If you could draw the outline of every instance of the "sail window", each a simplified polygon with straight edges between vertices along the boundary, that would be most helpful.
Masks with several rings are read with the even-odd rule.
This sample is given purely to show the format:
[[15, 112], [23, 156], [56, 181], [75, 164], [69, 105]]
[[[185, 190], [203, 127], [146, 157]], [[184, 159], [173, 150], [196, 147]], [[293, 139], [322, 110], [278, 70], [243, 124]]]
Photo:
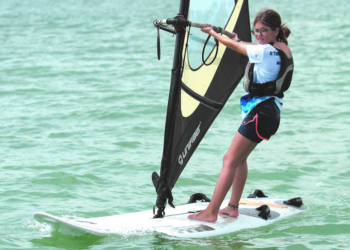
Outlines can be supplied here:
[[[209, 23], [216, 26], [225, 28], [227, 22], [230, 17], [235, 6], [235, 1], [231, 0], [221, 0], [219, 5], [217, 1], [207, 0], [190, 0], [190, 8], [189, 15], [188, 19], [194, 22], [203, 23]], [[190, 31], [188, 46], [188, 56], [189, 64], [192, 70], [197, 69], [203, 65], [202, 59], [202, 55], [203, 47], [208, 35], [204, 33], [199, 29], [193, 27]], [[215, 40], [211, 37], [206, 47], [205, 51], [204, 58], [207, 58], [213, 50], [215, 46]]]

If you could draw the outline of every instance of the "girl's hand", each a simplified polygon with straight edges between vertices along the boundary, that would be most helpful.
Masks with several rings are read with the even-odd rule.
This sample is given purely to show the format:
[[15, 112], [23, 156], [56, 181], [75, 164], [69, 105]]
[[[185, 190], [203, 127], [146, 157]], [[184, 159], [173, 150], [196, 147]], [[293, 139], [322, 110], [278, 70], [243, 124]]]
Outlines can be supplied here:
[[209, 34], [209, 33], [212, 29], [210, 24], [204, 24], [208, 26], [203, 28], [200, 30], [205, 33]]
[[234, 38], [231, 38], [236, 41], [241, 39], [238, 38], [238, 35], [236, 33], [232, 32], [233, 35], [235, 35]]

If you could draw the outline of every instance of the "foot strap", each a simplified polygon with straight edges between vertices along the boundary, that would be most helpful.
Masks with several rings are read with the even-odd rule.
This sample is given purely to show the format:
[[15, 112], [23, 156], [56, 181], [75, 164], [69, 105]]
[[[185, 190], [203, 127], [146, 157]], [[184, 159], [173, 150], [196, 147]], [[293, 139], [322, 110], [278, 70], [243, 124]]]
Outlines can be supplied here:
[[239, 205], [235, 206], [230, 203], [228, 203], [228, 206], [233, 208], [235, 212], [236, 208], [238, 210]]

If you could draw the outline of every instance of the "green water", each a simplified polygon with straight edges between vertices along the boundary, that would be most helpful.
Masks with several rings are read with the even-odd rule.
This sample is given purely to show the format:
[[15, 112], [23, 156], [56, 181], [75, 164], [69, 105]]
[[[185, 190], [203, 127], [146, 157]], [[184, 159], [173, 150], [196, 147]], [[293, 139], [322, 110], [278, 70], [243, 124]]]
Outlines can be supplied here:
[[[250, 1], [251, 20], [257, 11], [264, 7], [271, 7], [279, 12], [292, 30], [289, 40], [296, 67], [291, 88], [285, 96], [280, 129], [273, 139], [258, 146], [249, 159], [249, 174], [243, 197], [258, 187], [272, 197], [302, 197], [307, 207], [306, 212], [268, 226], [207, 239], [184, 240], [147, 232], [106, 237], [64, 235], [36, 222], [33, 217], [34, 212], [42, 211], [71, 218], [84, 218], [111, 215], [152, 209], [156, 198], [150, 175], [154, 170], [159, 172], [173, 52], [175, 39], [170, 34], [162, 33], [162, 61], [156, 59], [156, 30], [152, 24], [154, 19], [172, 17], [177, 14], [179, 1], [141, 0], [118, 1], [104, 0], [51, 1], [47, 0], [0, 0], [0, 176], [0, 249], [248, 249], [348, 249], [350, 244], [350, 201], [348, 188], [350, 183], [350, 138], [348, 134], [350, 119], [349, 103], [350, 23], [348, 12], [350, 5], [347, 1], [305, 0], [282, 1], [272, 0]], [[173, 190], [176, 205], [184, 204], [193, 193], [201, 192], [211, 196], [221, 168], [222, 159], [240, 123], [239, 100], [244, 88], [239, 86], [201, 144]]]

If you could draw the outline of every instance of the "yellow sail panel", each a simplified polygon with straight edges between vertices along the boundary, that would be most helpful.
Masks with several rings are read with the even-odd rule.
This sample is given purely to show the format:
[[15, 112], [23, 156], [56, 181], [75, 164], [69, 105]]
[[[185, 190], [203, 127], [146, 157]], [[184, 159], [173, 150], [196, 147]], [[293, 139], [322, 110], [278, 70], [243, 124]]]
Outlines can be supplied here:
[[[209, 66], [203, 65], [196, 70], [193, 70], [190, 66], [187, 52], [185, 53], [186, 48], [184, 46], [183, 53], [183, 57], [185, 54], [184, 70], [183, 68], [182, 82], [193, 91], [197, 93], [198, 95], [203, 96], [205, 95], [212, 81], [223, 56], [226, 50], [226, 47], [221, 45], [219, 47], [217, 55], [215, 61]], [[200, 102], [188, 95], [185, 91], [181, 90], [181, 111], [183, 117], [189, 117], [196, 110], [200, 103]], [[241, 11], [241, 7], [245, 0], [239, 0], [236, 5], [234, 10], [225, 28], [224, 29], [229, 31], [234, 30], [236, 24]], [[206, 63], [210, 62], [214, 59], [216, 47], [214, 49], [206, 60]], [[187, 34], [185, 42], [187, 44]]]

